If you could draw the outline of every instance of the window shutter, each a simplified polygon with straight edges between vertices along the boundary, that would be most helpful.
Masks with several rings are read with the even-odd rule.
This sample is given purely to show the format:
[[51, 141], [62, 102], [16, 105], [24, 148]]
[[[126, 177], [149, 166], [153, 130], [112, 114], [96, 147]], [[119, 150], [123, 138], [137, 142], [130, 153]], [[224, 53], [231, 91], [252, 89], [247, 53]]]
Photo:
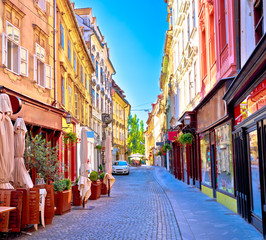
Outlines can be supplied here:
[[19, 45], [18, 50], [18, 60], [17, 58], [18, 66], [18, 72], [19, 76], [21, 73], [21, 48]]
[[43, 82], [42, 80], [43, 84], [44, 85], [40, 84], [45, 88], [47, 87], [46, 78], [46, 73], [47, 69], [46, 71], [47, 67], [46, 69], [46, 64], [44, 64], [44, 69], [42, 78]]
[[37, 82], [37, 58], [35, 54], [34, 56], [34, 64], [33, 69], [34, 67], [33, 71], [34, 69], [34, 81]]
[[3, 31], [2, 36], [2, 64], [5, 66], [7, 66], [7, 40], [6, 35]]

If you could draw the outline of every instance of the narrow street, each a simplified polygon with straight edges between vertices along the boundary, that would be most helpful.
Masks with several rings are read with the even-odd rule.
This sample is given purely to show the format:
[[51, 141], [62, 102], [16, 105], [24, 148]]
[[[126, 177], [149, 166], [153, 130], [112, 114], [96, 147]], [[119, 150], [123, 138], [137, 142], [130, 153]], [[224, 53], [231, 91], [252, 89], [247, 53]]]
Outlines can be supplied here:
[[32, 233], [32, 236], [22, 235], [19, 239], [87, 239], [91, 240], [102, 239], [137, 239], [141, 240], [148, 239], [163, 239], [168, 240], [175, 239], [224, 240], [235, 239], [233, 240], [242, 239], [257, 240], [262, 239], [262, 235], [251, 225], [247, 223], [239, 216], [215, 201], [210, 201], [211, 199], [194, 188], [174, 179], [164, 168], [156, 167], [144, 167], [132, 168], [130, 174], [125, 176], [115, 176], [116, 180], [111, 193], [111, 197], [102, 197], [98, 200], [89, 202], [84, 210], [80, 207], [72, 207], [71, 212], [61, 216], [55, 216], [53, 224], [49, 225], [44, 228], [40, 227], [38, 231]]

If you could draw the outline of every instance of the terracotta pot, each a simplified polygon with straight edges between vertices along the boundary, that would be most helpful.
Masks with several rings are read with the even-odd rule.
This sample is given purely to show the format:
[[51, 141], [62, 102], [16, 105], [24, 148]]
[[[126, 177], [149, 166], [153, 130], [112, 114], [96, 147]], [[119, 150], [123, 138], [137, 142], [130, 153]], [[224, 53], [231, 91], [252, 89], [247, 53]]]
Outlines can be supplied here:
[[82, 204], [82, 200], [80, 196], [80, 191], [78, 189], [78, 185], [74, 186], [72, 186], [73, 202], [73, 206], [81, 206]]
[[101, 192], [102, 195], [106, 195], [108, 193], [106, 184], [104, 184], [102, 179], [100, 179], [101, 183], [102, 183]]
[[55, 214], [57, 215], [61, 215], [70, 211], [71, 209], [71, 195], [72, 191], [70, 190], [65, 190], [61, 192], [57, 192], [54, 194], [55, 198], [55, 203], [56, 209]]
[[97, 180], [97, 181], [91, 183], [91, 195], [89, 199], [92, 200], [98, 200], [96, 199], [100, 198], [101, 194], [101, 185], [102, 185], [101, 181]]

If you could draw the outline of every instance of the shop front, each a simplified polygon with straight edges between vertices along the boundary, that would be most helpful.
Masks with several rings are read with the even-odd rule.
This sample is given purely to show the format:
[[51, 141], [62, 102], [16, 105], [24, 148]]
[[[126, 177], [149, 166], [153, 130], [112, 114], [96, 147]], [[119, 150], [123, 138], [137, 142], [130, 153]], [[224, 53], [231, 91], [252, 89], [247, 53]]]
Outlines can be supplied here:
[[227, 79], [221, 79], [217, 84], [196, 108], [197, 116], [198, 151], [197, 155], [200, 160], [200, 166], [201, 188], [202, 192], [224, 205], [233, 211], [237, 212], [237, 206], [235, 197], [233, 157], [232, 146], [232, 123], [228, 113], [226, 105], [223, 99], [225, 93], [233, 79], [232, 77]]
[[265, 48], [266, 40], [264, 35], [263, 39], [258, 45], [246, 63], [236, 77], [234, 81], [226, 93], [224, 97], [227, 103], [234, 122], [233, 131], [234, 156], [236, 169], [236, 190], [238, 213], [245, 219], [252, 224], [263, 233], [264, 237], [266, 236], [266, 195], [265, 191], [266, 187], [266, 102], [266, 76], [265, 67], [266, 63], [265, 52]]

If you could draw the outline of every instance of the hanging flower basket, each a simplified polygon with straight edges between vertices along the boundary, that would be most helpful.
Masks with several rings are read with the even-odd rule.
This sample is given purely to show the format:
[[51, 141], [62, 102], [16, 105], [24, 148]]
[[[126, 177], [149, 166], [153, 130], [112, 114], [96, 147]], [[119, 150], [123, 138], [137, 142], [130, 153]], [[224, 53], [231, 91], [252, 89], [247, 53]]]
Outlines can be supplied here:
[[193, 136], [191, 133], [183, 133], [179, 136], [178, 140], [182, 145], [186, 145], [187, 144], [191, 145], [193, 141], [194, 137]]
[[70, 133], [65, 133], [64, 136], [64, 144], [73, 143], [77, 143], [78, 139], [76, 134], [72, 132], [68, 132]]
[[96, 147], [95, 148], [99, 150], [100, 150], [104, 147], [101, 145], [96, 145]]
[[161, 151], [157, 151], [159, 152], [154, 155], [157, 156], [161, 156], [162, 154], [162, 152]]
[[166, 153], [167, 151], [168, 150], [172, 150], [172, 149], [169, 143], [165, 143], [163, 147], [163, 149]]

